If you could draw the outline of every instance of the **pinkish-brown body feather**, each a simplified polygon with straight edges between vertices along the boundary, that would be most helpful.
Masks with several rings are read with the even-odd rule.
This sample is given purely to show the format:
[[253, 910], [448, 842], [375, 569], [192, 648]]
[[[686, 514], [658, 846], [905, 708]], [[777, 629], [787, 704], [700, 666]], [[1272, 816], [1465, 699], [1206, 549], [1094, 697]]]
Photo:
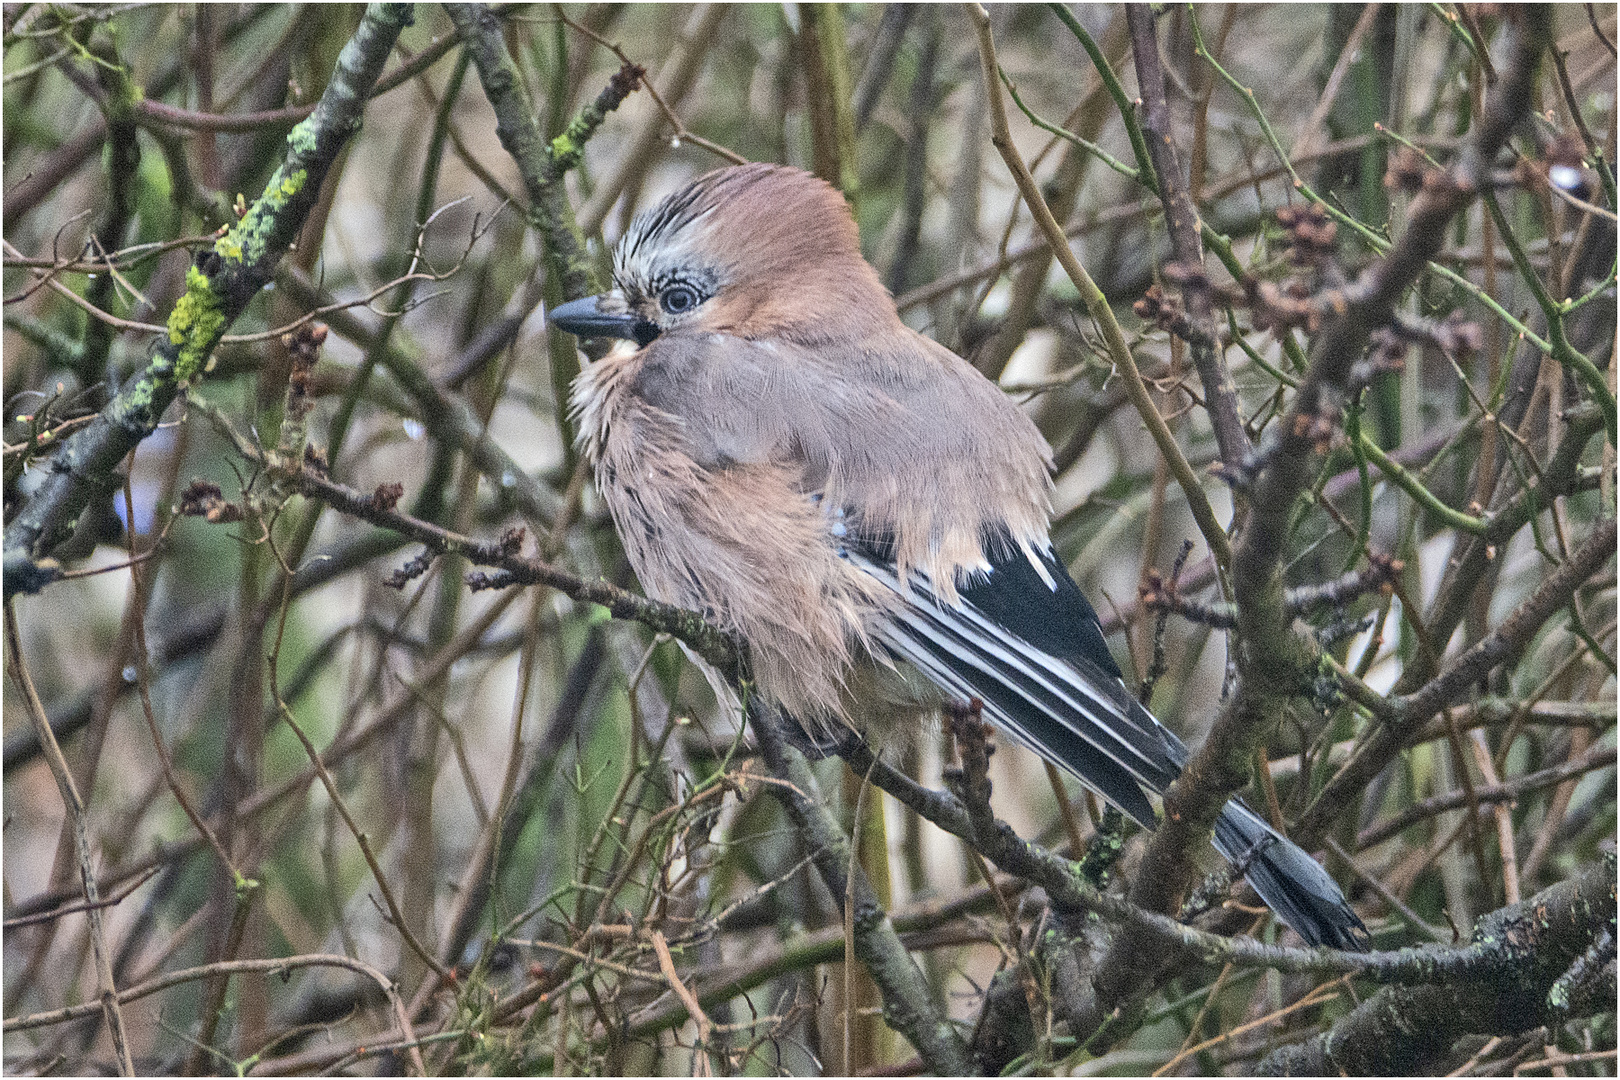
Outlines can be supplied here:
[[958, 356], [904, 326], [857, 246], [853, 222], [836, 192], [805, 174], [767, 167], [726, 170], [698, 182], [687, 216], [655, 237], [629, 236], [620, 248], [621, 275], [655, 278], [659, 269], [635, 265], [636, 255], [680, 257], [712, 268], [720, 287], [699, 313], [634, 352], [613, 354], [583, 372], [573, 390], [581, 440], [637, 574], [650, 596], [705, 611], [749, 642], [758, 686], [803, 722], [849, 719], [851, 672], [869, 657], [869, 629], [895, 597], [839, 556], [838, 528], [893, 536], [901, 580], [910, 570], [925, 574], [948, 603], [961, 576], [989, 568], [985, 537], [999, 531], [1027, 552], [1046, 546], [1049, 450], [1033, 424], [998, 389]]

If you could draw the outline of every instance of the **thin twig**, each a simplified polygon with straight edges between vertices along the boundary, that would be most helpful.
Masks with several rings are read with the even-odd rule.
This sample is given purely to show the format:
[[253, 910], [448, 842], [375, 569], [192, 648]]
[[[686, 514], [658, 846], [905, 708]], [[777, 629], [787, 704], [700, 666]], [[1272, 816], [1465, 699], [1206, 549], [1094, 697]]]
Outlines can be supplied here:
[[653, 929], [649, 936], [665, 979], [679, 998], [698, 1028], [698, 1047], [694, 1057], [694, 1075], [705, 1077], [714, 1076], [708, 1050], [712, 1037], [712, 1024], [695, 995], [682, 981], [674, 964], [667, 941], [660, 930]]
[[101, 1010], [111, 1035], [121, 1076], [136, 1076], [104, 931], [102, 911], [86, 819], [86, 807], [49, 723], [23, 657], [20, 633], [16, 619], [14, 598], [8, 598], [4, 604], [8, 667], [24, 696], [29, 715], [52, 772], [71, 823], [99, 987], [96, 1004], [86, 1006], [87, 1011]]
[[1011, 138], [998, 72], [999, 68], [987, 12], [977, 3], [967, 6], [978, 35], [983, 80], [990, 105], [993, 144], [1000, 153], [1056, 258], [1080, 293], [1090, 315], [1102, 329], [1110, 358], [1123, 378], [1132, 401], [1181, 486], [1195, 520], [1219, 567], [1230, 566], [1231, 548], [1224, 528], [1220, 525], [1198, 479], [1152, 401], [1118, 323], [1103, 293], [1078, 261]]

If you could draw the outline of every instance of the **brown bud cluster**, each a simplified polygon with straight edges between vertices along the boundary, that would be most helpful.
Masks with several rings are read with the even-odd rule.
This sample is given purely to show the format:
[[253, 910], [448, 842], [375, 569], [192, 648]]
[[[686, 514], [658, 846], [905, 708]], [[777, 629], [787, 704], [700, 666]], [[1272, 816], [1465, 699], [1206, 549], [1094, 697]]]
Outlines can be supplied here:
[[522, 526], [513, 526], [504, 531], [498, 541], [498, 548], [503, 556], [515, 556], [520, 554], [522, 545], [526, 535], [526, 529]]
[[[1141, 319], [1194, 344], [1212, 343], [1208, 334], [1200, 330], [1192, 321], [1177, 298], [1166, 295], [1156, 283], [1149, 287], [1142, 298], [1133, 304], [1133, 312]], [[1165, 277], [1171, 278], [1170, 269], [1180, 265], [1172, 263], [1165, 266]], [[1209, 286], [1206, 277], [1202, 285]]]
[[1373, 550], [1368, 553], [1369, 569], [1369, 576], [1379, 582], [1378, 591], [1383, 595], [1389, 595], [1393, 590], [1393, 584], [1404, 570], [1405, 565], [1403, 561], [1383, 552]]
[[1173, 610], [1177, 600], [1177, 588], [1174, 580], [1168, 580], [1155, 568], [1149, 568], [1138, 590], [1139, 602], [1145, 607], [1152, 611]]
[[1390, 160], [1383, 182], [1387, 188], [1412, 193], [1419, 191], [1424, 185], [1425, 174], [1431, 171], [1431, 167], [1420, 152], [1411, 147], [1402, 147]]
[[1165, 279], [1185, 289], [1192, 288], [1210, 288], [1210, 281], [1206, 271], [1201, 265], [1172, 261], [1163, 266], [1162, 272]]
[[404, 486], [397, 482], [378, 484], [371, 497], [367, 501], [369, 508], [376, 511], [391, 511], [396, 507], [404, 492]]
[[281, 342], [288, 352], [290, 364], [285, 413], [287, 419], [300, 420], [306, 417], [312, 406], [311, 390], [313, 383], [313, 370], [319, 356], [319, 351], [327, 336], [328, 329], [324, 324], [308, 323], [282, 336]]
[[1386, 372], [1398, 372], [1404, 369], [1404, 361], [1409, 342], [1406, 337], [1392, 328], [1384, 327], [1376, 330], [1370, 335], [1367, 362], [1369, 368], [1368, 375]]
[[1276, 213], [1276, 218], [1287, 234], [1290, 245], [1290, 258], [1297, 266], [1316, 266], [1331, 258], [1336, 249], [1337, 225], [1329, 219], [1324, 209], [1315, 203], [1280, 208]]
[[211, 481], [194, 479], [182, 493], [177, 511], [180, 516], [200, 516], [211, 523], [234, 522], [243, 520], [243, 510], [240, 505], [226, 500], [219, 485]]
[[466, 586], [473, 592], [504, 589], [516, 584], [517, 579], [507, 570], [498, 570], [492, 572], [474, 571], [467, 574], [464, 579]]
[[1314, 298], [1303, 282], [1290, 282], [1285, 288], [1269, 281], [1251, 280], [1245, 283], [1248, 294], [1248, 301], [1257, 328], [1276, 330], [1298, 327], [1314, 333], [1320, 327], [1325, 309], [1335, 309], [1343, 304], [1342, 294]]
[[1381, 335], [1396, 338], [1403, 344], [1419, 344], [1436, 349], [1444, 355], [1460, 361], [1466, 361], [1484, 347], [1484, 333], [1479, 324], [1454, 311], [1440, 322], [1401, 316], [1394, 325], [1374, 335], [1374, 344], [1378, 345], [1382, 339]]
[[431, 550], [425, 550], [391, 573], [382, 583], [386, 586], [400, 591], [412, 580], [423, 575], [430, 567], [437, 554]]
[[645, 79], [646, 69], [642, 65], [626, 62], [610, 79], [608, 92], [621, 102], [639, 87]]
[[1292, 436], [1297, 439], [1308, 440], [1312, 443], [1314, 451], [1319, 454], [1324, 454], [1330, 450], [1338, 429], [1332, 417], [1318, 413], [1311, 415], [1301, 414], [1295, 418]]
[[1432, 342], [1444, 352], [1461, 360], [1466, 359], [1479, 352], [1484, 347], [1484, 331], [1478, 323], [1465, 318], [1458, 312], [1453, 312], [1442, 322], [1432, 328]]
[[1133, 311], [1142, 321], [1154, 323], [1161, 329], [1169, 330], [1176, 319], [1185, 317], [1176, 298], [1166, 296], [1158, 284], [1153, 284], [1147, 289], [1142, 298], [1133, 303]]

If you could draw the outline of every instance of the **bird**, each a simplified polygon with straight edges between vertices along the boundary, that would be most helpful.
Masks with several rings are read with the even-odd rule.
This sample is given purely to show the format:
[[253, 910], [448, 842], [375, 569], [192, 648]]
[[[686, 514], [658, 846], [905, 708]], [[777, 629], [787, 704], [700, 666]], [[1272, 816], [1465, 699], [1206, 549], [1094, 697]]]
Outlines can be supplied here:
[[[582, 338], [619, 339], [608, 353], [583, 368], [570, 393], [576, 437], [643, 589], [651, 598], [696, 610], [746, 643], [756, 692], [810, 734], [865, 730], [898, 711], [973, 704], [1011, 739], [1067, 772], [1149, 830], [1157, 823], [1151, 801], [1178, 777], [1190, 752], [1127, 688], [1095, 613], [1049, 540], [1053, 455], [1034, 423], [1001, 389], [955, 353], [907, 326], [860, 248], [856, 221], [839, 191], [792, 166], [754, 162], [710, 171], [636, 216], [613, 249], [613, 290], [561, 304], [549, 312], [550, 324]], [[1309, 944], [1364, 950], [1367, 931], [1326, 869], [1235, 798], [1214, 824], [1213, 845], [1246, 875], [1260, 897]]]

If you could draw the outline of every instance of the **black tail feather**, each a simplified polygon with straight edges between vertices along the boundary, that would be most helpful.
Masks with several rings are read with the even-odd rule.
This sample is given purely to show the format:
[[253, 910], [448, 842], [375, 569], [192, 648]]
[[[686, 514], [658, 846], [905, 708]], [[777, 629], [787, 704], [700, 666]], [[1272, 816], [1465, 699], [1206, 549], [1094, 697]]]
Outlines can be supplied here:
[[1229, 862], [1245, 868], [1245, 875], [1265, 904], [1311, 945], [1325, 945], [1351, 951], [1366, 951], [1370, 944], [1369, 932], [1345, 899], [1336, 882], [1309, 854], [1281, 835], [1241, 801], [1234, 799], [1224, 808], [1215, 825], [1213, 844]]

